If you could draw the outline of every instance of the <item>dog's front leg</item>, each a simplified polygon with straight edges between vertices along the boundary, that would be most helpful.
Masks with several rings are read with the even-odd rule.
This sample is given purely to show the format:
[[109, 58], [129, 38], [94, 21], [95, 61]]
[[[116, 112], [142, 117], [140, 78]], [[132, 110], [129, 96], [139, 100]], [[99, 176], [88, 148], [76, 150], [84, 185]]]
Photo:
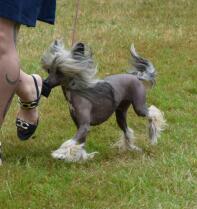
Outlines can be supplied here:
[[84, 147], [86, 139], [90, 126], [91, 120], [91, 114], [92, 106], [91, 102], [86, 99], [85, 98], [78, 95], [72, 95], [72, 93], [67, 92], [66, 97], [70, 105], [70, 111], [72, 118], [74, 121], [77, 127], [77, 132], [73, 138], [63, 143], [60, 148], [52, 153], [53, 158], [60, 159], [70, 162], [83, 161], [88, 159], [93, 158], [96, 152], [91, 153], [87, 153]]
[[84, 161], [93, 158], [94, 156], [97, 152], [89, 153], [88, 154], [84, 148], [85, 143], [87, 134], [89, 130], [90, 126], [89, 124], [81, 124], [78, 129], [77, 133], [76, 133], [75, 137], [65, 142], [61, 145], [59, 149], [58, 149], [52, 153], [53, 158], [57, 159], [61, 159], [67, 161], [67, 162], [71, 162]]
[[85, 144], [86, 140], [86, 137], [90, 128], [90, 125], [88, 124], [81, 124], [79, 127], [77, 132], [74, 138], [78, 144]]

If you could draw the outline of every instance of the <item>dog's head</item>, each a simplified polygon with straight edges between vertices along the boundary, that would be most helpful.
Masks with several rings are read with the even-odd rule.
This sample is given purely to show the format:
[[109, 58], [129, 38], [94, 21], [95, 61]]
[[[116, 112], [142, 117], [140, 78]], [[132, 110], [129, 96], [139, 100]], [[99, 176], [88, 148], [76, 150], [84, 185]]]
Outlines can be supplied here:
[[[62, 41], [57, 40], [53, 42], [49, 48], [44, 54], [41, 60], [41, 63], [43, 68], [48, 74], [48, 78], [44, 81], [52, 88], [56, 86], [68, 83], [72, 78], [74, 74], [77, 74], [77, 70], [78, 69], [74, 70], [72, 68], [76, 67], [77, 69], [77, 64], [74, 63], [80, 63], [80, 60], [84, 57], [85, 49], [85, 45], [82, 43], [77, 43], [73, 46], [71, 50], [66, 50]], [[69, 72], [69, 68], [72, 69]]]

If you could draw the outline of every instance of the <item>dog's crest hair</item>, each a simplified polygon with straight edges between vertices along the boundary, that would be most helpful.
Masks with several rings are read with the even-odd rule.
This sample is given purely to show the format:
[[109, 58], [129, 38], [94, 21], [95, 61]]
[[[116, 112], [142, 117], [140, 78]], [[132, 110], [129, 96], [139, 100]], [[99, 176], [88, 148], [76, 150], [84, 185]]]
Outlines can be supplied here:
[[82, 43], [77, 43], [69, 50], [65, 49], [62, 41], [56, 40], [49, 48], [44, 54], [41, 61], [42, 65], [43, 68], [48, 71], [54, 71], [54, 73], [57, 69], [61, 72], [66, 76], [72, 78], [75, 84], [75, 88], [78, 89], [83, 88], [90, 87], [96, 83], [97, 83], [97, 79], [95, 77], [97, 72], [97, 68], [94, 62], [92, 57], [92, 53], [89, 47], [86, 45]]

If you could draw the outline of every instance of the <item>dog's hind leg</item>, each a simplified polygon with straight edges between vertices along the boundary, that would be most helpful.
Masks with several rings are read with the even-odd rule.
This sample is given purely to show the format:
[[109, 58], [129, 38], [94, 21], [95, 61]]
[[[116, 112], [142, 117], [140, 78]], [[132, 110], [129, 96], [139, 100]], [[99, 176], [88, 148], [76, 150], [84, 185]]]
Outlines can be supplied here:
[[135, 99], [133, 102], [133, 107], [137, 115], [143, 117], [147, 117], [149, 121], [149, 137], [151, 144], [155, 144], [157, 143], [157, 139], [160, 135], [161, 131], [165, 129], [166, 123], [164, 117], [164, 115], [159, 109], [154, 106], [153, 105], [148, 108], [146, 107], [145, 100], [145, 96], [144, 96], [141, 94], [139, 94]]
[[120, 127], [123, 132], [123, 136], [120, 139], [114, 146], [119, 148], [119, 150], [124, 151], [128, 150], [135, 151], [140, 151], [142, 150], [138, 147], [134, 145], [134, 133], [132, 129], [128, 127], [126, 118], [128, 109], [131, 104], [130, 102], [122, 102], [120, 106], [117, 108], [116, 113], [116, 118], [118, 126]]

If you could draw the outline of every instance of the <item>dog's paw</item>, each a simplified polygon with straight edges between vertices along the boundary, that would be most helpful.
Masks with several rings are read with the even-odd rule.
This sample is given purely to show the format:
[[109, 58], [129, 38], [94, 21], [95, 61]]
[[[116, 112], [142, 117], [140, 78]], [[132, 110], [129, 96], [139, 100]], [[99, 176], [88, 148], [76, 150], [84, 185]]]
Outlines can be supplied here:
[[66, 158], [66, 153], [65, 155], [66, 151], [67, 150], [61, 149], [60, 149], [53, 151], [51, 154], [51, 155], [54, 159], [63, 160]]
[[143, 150], [137, 146], [133, 145], [131, 145], [129, 144], [127, 148], [129, 151], [143, 152]]
[[65, 160], [63, 161], [70, 162], [81, 162], [86, 161], [93, 158], [98, 152], [87, 153], [85, 149], [83, 148], [84, 146], [84, 144], [76, 145], [70, 145], [69, 143], [69, 146], [62, 146], [51, 154], [54, 159]]
[[76, 141], [72, 139], [70, 139], [66, 141], [59, 147], [62, 148], [68, 148], [73, 146], [76, 145]]
[[117, 149], [121, 152], [126, 152], [127, 150], [129, 151], [142, 152], [143, 150], [137, 146], [132, 143], [132, 142], [128, 140], [123, 137], [121, 139], [114, 144], [113, 143], [112, 148], [119, 148]]

